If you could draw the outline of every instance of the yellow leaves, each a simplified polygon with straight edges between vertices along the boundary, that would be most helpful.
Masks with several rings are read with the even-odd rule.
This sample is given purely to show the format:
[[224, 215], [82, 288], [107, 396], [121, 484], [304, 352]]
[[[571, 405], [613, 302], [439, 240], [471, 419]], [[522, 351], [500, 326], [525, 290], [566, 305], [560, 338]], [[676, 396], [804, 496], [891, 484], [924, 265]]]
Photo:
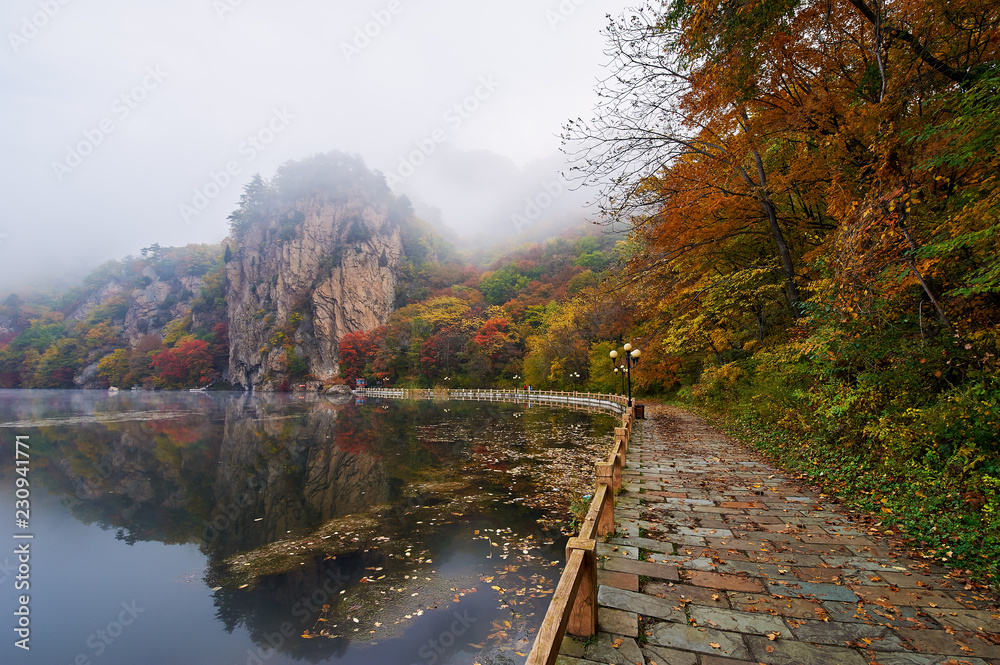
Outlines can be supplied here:
[[397, 321], [402, 320], [413, 320], [418, 319], [425, 322], [435, 329], [461, 325], [467, 317], [470, 310], [469, 304], [457, 298], [449, 296], [444, 296], [404, 307], [393, 314], [393, 319]]

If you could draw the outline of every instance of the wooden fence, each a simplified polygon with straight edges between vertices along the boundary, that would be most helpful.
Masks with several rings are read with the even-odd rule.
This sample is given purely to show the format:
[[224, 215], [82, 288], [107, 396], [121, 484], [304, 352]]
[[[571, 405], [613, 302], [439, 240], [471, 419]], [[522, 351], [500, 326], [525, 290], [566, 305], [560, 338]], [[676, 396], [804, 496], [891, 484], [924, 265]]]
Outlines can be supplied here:
[[614, 509], [615, 496], [622, 486], [622, 474], [634, 419], [634, 410], [629, 406], [622, 417], [622, 427], [616, 429], [613, 449], [606, 461], [597, 462], [595, 466], [596, 486], [594, 495], [578, 536], [569, 539], [566, 548], [567, 562], [525, 665], [551, 665], [556, 662], [563, 637], [567, 633], [581, 637], [596, 635], [598, 610], [596, 573], [597, 569], [596, 543], [598, 538], [612, 534], [615, 530]]
[[545, 403], [569, 407], [611, 411], [622, 416], [621, 427], [615, 428], [614, 443], [607, 460], [595, 463], [595, 491], [578, 536], [570, 538], [566, 546], [566, 564], [525, 665], [554, 665], [565, 633], [584, 638], [597, 634], [598, 607], [597, 562], [596, 547], [598, 538], [612, 534], [615, 530], [614, 508], [615, 496], [622, 486], [622, 473], [635, 418], [635, 409], [626, 405], [625, 397], [592, 393], [549, 391], [495, 390], [450, 390], [444, 391], [401, 389], [366, 389], [357, 392], [366, 396], [405, 399], [432, 399], [437, 398], [461, 400]]

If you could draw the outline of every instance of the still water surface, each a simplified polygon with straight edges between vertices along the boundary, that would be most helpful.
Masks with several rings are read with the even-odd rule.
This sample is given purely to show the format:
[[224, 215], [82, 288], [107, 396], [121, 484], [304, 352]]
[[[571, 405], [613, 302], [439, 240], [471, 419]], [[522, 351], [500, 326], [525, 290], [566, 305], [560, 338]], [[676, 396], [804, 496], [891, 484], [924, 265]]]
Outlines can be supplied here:
[[[321, 396], [53, 391], [0, 391], [0, 543], [0, 590], [5, 628], [0, 634], [0, 662], [54, 665], [224, 665], [306, 663], [430, 665], [523, 663], [562, 567], [569, 500], [590, 491], [595, 458], [610, 449], [615, 421], [608, 416], [526, 405], [436, 401], [338, 403]], [[31, 520], [27, 532], [15, 525], [15, 438], [29, 436]], [[14, 533], [32, 533], [29, 590], [18, 592]], [[14, 647], [17, 595], [30, 594], [31, 652]]]

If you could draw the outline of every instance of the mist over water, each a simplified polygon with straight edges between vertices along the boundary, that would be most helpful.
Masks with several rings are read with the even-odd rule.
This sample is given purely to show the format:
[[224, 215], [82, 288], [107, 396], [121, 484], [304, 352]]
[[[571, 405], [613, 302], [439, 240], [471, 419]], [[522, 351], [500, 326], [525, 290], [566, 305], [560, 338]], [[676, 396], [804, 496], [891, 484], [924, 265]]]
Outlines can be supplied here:
[[[31, 451], [32, 527], [31, 589], [32, 662], [125, 664], [196, 662], [222, 665], [258, 662], [461, 662], [526, 648], [544, 612], [560, 570], [568, 496], [590, 487], [584, 470], [613, 435], [614, 420], [606, 416], [517, 405], [435, 402], [339, 403], [317, 396], [69, 391], [0, 391], [0, 453], [11, 456], [13, 435], [27, 436]], [[0, 472], [0, 496], [12, 503], [16, 473], [7, 465]], [[19, 653], [7, 639], [0, 648], [5, 663]], [[11, 590], [14, 576], [4, 574], [0, 586]], [[13, 612], [13, 592], [3, 604]]]

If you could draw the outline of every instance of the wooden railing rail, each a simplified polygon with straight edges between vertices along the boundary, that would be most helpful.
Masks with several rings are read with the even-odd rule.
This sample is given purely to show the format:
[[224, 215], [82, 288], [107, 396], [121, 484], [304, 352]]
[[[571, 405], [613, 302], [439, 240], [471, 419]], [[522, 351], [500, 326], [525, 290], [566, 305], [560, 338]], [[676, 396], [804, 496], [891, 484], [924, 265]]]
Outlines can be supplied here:
[[632, 426], [633, 413], [629, 408], [623, 416], [623, 427], [615, 429], [615, 443], [607, 461], [595, 463], [596, 488], [590, 506], [581, 526], [579, 537], [569, 539], [567, 546], [567, 563], [525, 665], [553, 665], [558, 658], [562, 640], [566, 633], [580, 637], [590, 637], [598, 632], [597, 615], [598, 610], [596, 572], [597, 568], [596, 549], [597, 539], [615, 532], [614, 509], [615, 495], [622, 487], [622, 474]]

